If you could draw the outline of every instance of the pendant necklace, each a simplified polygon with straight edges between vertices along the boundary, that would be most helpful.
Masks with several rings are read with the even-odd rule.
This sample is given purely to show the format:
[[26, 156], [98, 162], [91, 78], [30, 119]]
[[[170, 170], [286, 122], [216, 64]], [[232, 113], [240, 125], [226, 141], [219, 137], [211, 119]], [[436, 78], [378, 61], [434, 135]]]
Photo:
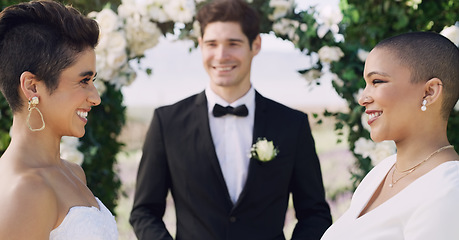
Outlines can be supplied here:
[[[419, 163], [412, 167], [406, 170], [402, 171], [398, 171], [396, 163], [394, 163], [394, 169], [392, 173], [392, 177], [391, 182], [389, 185], [390, 189], [391, 188], [400, 180], [407, 176], [413, 172], [422, 164], [430, 159], [431, 157], [440, 152], [447, 149], [455, 147], [452, 145], [447, 145], [449, 146], [445, 146], [438, 149], [432, 153], [425, 159]], [[394, 181], [394, 174], [396, 171], [402, 173], [407, 173]]]

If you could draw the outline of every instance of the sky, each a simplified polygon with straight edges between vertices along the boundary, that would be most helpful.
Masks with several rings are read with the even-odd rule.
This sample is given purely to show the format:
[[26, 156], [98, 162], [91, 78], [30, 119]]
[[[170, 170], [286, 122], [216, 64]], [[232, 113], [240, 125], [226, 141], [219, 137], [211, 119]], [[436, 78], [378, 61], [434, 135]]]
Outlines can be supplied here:
[[[123, 88], [124, 102], [127, 107], [156, 107], [171, 104], [193, 94], [200, 92], [207, 86], [209, 79], [202, 65], [201, 53], [199, 48], [189, 51], [193, 43], [189, 41], [177, 41], [173, 42], [168, 39], [162, 38], [157, 46], [147, 51], [146, 56], [141, 62], [142, 67], [149, 67], [153, 69], [153, 74], [148, 76], [141, 70], [137, 71], [137, 79], [130, 85]], [[329, 81], [323, 82], [321, 86], [309, 86], [297, 71], [303, 69], [310, 64], [309, 58], [295, 48], [292, 43], [278, 38], [273, 35], [262, 34], [262, 48], [260, 52], [254, 59], [252, 65], [251, 78], [253, 86], [263, 95], [293, 108], [308, 108], [312, 109], [325, 108], [332, 110], [343, 107], [345, 103], [335, 92]], [[306, 8], [306, 0], [296, 1], [301, 8]], [[325, 2], [319, 0], [309, 1], [307, 3], [313, 4]], [[338, 3], [330, 0], [326, 2]]]

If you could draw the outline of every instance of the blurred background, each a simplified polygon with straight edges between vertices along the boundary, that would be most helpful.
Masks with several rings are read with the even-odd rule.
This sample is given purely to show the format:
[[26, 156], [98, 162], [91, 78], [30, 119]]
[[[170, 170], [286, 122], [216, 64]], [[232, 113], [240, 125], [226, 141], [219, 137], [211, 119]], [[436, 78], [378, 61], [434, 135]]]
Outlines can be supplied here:
[[[177, 41], [172, 37], [161, 37], [157, 46], [145, 52], [145, 56], [140, 63], [134, 61], [130, 62], [134, 68], [152, 68], [153, 72], [150, 76], [143, 71], [137, 71], [137, 77], [132, 84], [122, 89], [125, 104], [127, 108], [127, 123], [120, 136], [122, 141], [126, 143], [126, 152], [119, 153], [118, 167], [123, 185], [120, 189], [127, 194], [121, 198], [116, 210], [120, 233], [120, 239], [135, 239], [131, 227], [127, 222], [133, 199], [137, 169], [141, 154], [141, 149], [144, 137], [156, 107], [170, 104], [203, 90], [208, 83], [208, 76], [202, 65], [200, 49], [194, 49], [194, 41]], [[312, 63], [311, 57], [305, 55], [290, 42], [277, 37], [272, 33], [262, 35], [262, 50], [253, 60], [251, 76], [253, 86], [263, 95], [293, 108], [307, 113], [311, 116], [315, 113], [320, 114], [326, 109], [333, 111], [344, 110], [346, 103], [336, 92], [331, 83], [331, 78], [324, 78], [320, 85], [311, 84], [297, 71]], [[334, 123], [332, 119], [320, 125], [315, 124], [316, 120], [310, 116], [313, 134], [324, 174], [324, 183], [330, 192], [350, 188], [351, 184], [349, 169], [352, 167], [353, 157], [345, 142], [337, 143], [337, 137], [334, 132]], [[351, 196], [350, 192], [345, 192], [331, 206], [334, 217], [338, 217], [347, 208]], [[173, 209], [173, 199], [169, 197], [168, 206], [164, 220], [170, 231], [175, 232], [175, 213]], [[292, 205], [287, 213], [285, 232], [290, 237], [296, 222]], [[299, 1], [298, 9], [306, 9], [307, 4], [338, 4], [337, 0], [327, 1]]]
[[[385, 157], [395, 152], [394, 143], [375, 143], [371, 142], [363, 108], [355, 101], [364, 87], [362, 76], [363, 66], [368, 51], [379, 41], [393, 35], [410, 31], [433, 31], [443, 34], [457, 45], [459, 44], [459, 1], [452, 0], [246, 0], [261, 13], [262, 50], [253, 60], [251, 76], [253, 85], [262, 95], [308, 114], [322, 169], [327, 200], [335, 220], [347, 209], [353, 190], [372, 167]], [[196, 38], [199, 32], [194, 17], [196, 9], [209, 0], [59, 0], [75, 7], [98, 22], [101, 30], [97, 54], [98, 89], [103, 103], [91, 111], [84, 138], [71, 140], [63, 139], [61, 146], [61, 157], [81, 164], [86, 173], [88, 186], [116, 216], [121, 240], [136, 239], [128, 220], [132, 205], [136, 176], [144, 139], [155, 108], [172, 103], [203, 90], [208, 82], [208, 77], [202, 66], [200, 51], [196, 46]], [[0, 155], [9, 144], [12, 115], [4, 98], [0, 94]], [[448, 137], [458, 152], [459, 142], [459, 104], [449, 118]], [[175, 217], [172, 198], [169, 196], [164, 220], [171, 233], [175, 234]], [[289, 239], [295, 224], [294, 209], [290, 206], [287, 213], [284, 231]], [[23, 1], [17, 0], [1, 0], [1, 8]]]
[[[146, 132], [156, 107], [170, 104], [203, 90], [208, 83], [208, 76], [202, 66], [200, 50], [196, 49], [189, 53], [188, 49], [194, 44], [190, 41], [171, 41], [163, 37], [157, 47], [147, 51], [145, 57], [140, 64], [144, 68], [150, 65], [153, 69], [153, 74], [149, 76], [144, 72], [139, 71], [136, 79], [133, 83], [122, 90], [127, 108], [127, 123], [120, 136], [122, 142], [126, 143], [125, 152], [120, 153], [118, 159], [118, 168], [123, 185], [120, 189], [128, 195], [122, 197], [116, 210], [120, 233], [123, 239], [134, 239], [131, 227], [127, 222], [130, 209], [132, 205], [137, 168], [141, 155], [141, 149]], [[346, 103], [336, 92], [331, 85], [331, 80], [325, 81], [320, 85], [310, 85], [297, 71], [311, 60], [294, 47], [292, 43], [275, 37], [274, 34], [262, 34], [262, 51], [254, 58], [251, 77], [253, 85], [262, 95], [309, 114], [317, 149], [324, 174], [324, 183], [330, 192], [334, 192], [339, 189], [350, 188], [351, 184], [349, 169], [353, 163], [354, 159], [345, 142], [337, 144], [337, 137], [334, 131], [334, 121], [330, 119], [321, 125], [315, 124], [316, 120], [311, 115], [315, 113], [320, 114], [326, 109], [336, 111], [343, 110]], [[347, 208], [351, 193], [344, 193], [332, 207], [333, 215], [337, 217]], [[169, 198], [165, 221], [169, 228], [175, 231], [175, 219], [172, 199]], [[291, 207], [287, 215], [285, 232], [290, 236], [295, 223], [294, 211]]]

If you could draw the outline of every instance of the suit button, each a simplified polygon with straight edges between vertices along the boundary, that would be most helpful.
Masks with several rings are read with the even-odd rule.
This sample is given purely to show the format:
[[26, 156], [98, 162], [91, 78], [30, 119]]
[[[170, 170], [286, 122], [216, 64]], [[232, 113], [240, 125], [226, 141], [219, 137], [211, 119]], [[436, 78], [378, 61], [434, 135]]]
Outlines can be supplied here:
[[237, 218], [236, 220], [236, 217], [233, 216], [229, 218], [229, 221], [232, 223], [236, 222]]

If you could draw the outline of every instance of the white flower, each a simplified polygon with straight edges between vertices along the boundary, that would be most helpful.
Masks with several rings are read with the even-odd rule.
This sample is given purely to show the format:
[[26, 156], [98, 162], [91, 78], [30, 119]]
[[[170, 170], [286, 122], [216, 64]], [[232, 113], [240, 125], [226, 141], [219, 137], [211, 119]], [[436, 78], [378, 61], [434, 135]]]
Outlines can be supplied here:
[[299, 21], [282, 18], [273, 24], [273, 28], [272, 26], [274, 32], [280, 35], [287, 35], [291, 41], [292, 40], [294, 42], [298, 40], [299, 40], [299, 36], [296, 34], [296, 30], [298, 29], [300, 25]]
[[111, 32], [100, 36], [100, 44], [96, 47], [96, 51], [99, 50], [99, 51], [112, 52], [124, 52], [126, 51], [127, 45], [126, 37], [123, 31], [118, 31], [114, 32]]
[[322, 75], [321, 71], [320, 71], [316, 69], [312, 69], [302, 74], [302, 77], [308, 82], [312, 82], [320, 78]]
[[173, 1], [169, 1], [167, 5], [164, 6], [164, 9], [167, 14], [171, 20], [175, 22], [188, 23], [192, 21], [195, 14], [195, 4], [194, 0], [175, 0]]
[[286, 35], [288, 32], [288, 30], [286, 29], [288, 25], [288, 19], [283, 18], [279, 21], [275, 22], [272, 27], [273, 31], [281, 35]]
[[373, 151], [371, 151], [370, 155], [373, 165], [376, 165], [381, 161], [389, 156], [390, 156], [396, 153], [396, 146], [394, 142], [392, 141], [381, 141], [383, 142], [376, 143]]
[[448, 26], [450, 27], [446, 27], [439, 33], [441, 34], [450, 40], [457, 46], [459, 46], [459, 22], [456, 22], [456, 25]]
[[[193, 0], [180, 0], [176, 1], [160, 0], [122, 0], [122, 4], [118, 8], [119, 15], [109, 9], [105, 9], [100, 12], [93, 12], [88, 15], [94, 18], [99, 23], [100, 29], [99, 43], [95, 50], [96, 54], [96, 62], [98, 78], [113, 85], [118, 89], [131, 83], [136, 77], [135, 71], [129, 66], [128, 61], [131, 59], [143, 56], [145, 51], [153, 47], [157, 44], [162, 33], [154, 21], [164, 22], [170, 20], [164, 9], [165, 3], [173, 6], [178, 4], [182, 6], [191, 1], [192, 7], [187, 7], [188, 11], [174, 12], [184, 18], [191, 8], [191, 14], [194, 14], [194, 4]], [[97, 87], [99, 94], [102, 95], [106, 89], [105, 83], [100, 83]]]
[[90, 18], [95, 19], [97, 16], [98, 12], [94, 11], [90, 12], [87, 16]]
[[142, 12], [142, 15], [147, 16], [147, 17], [152, 19], [161, 23], [164, 22], [170, 21], [170, 18], [164, 9], [166, 4], [168, 4], [168, 0], [145, 0], [141, 2], [140, 10], [141, 8]]
[[106, 89], [107, 89], [105, 84], [104, 81], [94, 81], [94, 85], [96, 88], [98, 92], [99, 96], [101, 96], [105, 93]]
[[251, 157], [258, 160], [262, 162], [266, 162], [270, 161], [276, 157], [279, 151], [276, 147], [274, 147], [273, 141], [269, 141], [265, 138], [258, 138], [257, 142], [252, 146], [251, 151]]
[[61, 138], [60, 150], [60, 154], [62, 159], [81, 165], [83, 163], [84, 157], [83, 153], [82, 153], [78, 150], [78, 146], [80, 145], [79, 139], [75, 137], [71, 137], [65, 136]]
[[290, 0], [270, 0], [269, 5], [272, 8], [283, 8], [288, 10], [293, 8], [294, 1]]
[[193, 28], [190, 34], [191, 37], [197, 38], [201, 37], [201, 29], [199, 21], [195, 20], [193, 23]]
[[344, 54], [340, 48], [335, 46], [331, 47], [327, 46], [323, 46], [318, 52], [320, 61], [326, 63], [330, 63], [334, 61], [339, 61], [341, 57], [345, 56], [344, 55]]
[[353, 94], [354, 100], [355, 102], [359, 102], [359, 100], [363, 94], [364, 89], [360, 88], [357, 92]]
[[364, 158], [368, 157], [370, 156], [370, 152], [374, 149], [375, 145], [375, 143], [367, 138], [361, 137], [354, 143], [355, 145], [354, 151], [355, 153], [360, 155]]
[[407, 6], [411, 7], [416, 10], [418, 9], [418, 5], [422, 3], [422, 0], [408, 0], [406, 3]]
[[118, 6], [118, 14], [120, 17], [125, 19], [130, 17], [136, 14], [139, 14], [143, 8], [140, 7], [136, 0], [122, 0], [122, 4]]
[[303, 23], [301, 23], [300, 26], [300, 30], [304, 32], [306, 32], [308, 28], [307, 24]]
[[458, 101], [455, 106], [454, 109], [457, 111], [459, 111], [459, 101]]
[[331, 74], [331, 79], [337, 86], [342, 87], [344, 86], [344, 81], [341, 79], [340, 79], [338, 75], [334, 73]]
[[370, 140], [363, 137], [360, 137], [355, 143], [354, 153], [358, 154], [365, 158], [369, 157], [372, 161], [373, 165], [375, 165], [385, 158], [389, 156], [394, 154], [396, 151], [395, 143], [392, 141], [385, 141], [378, 143], [376, 143]]
[[361, 118], [361, 123], [364, 129], [365, 129], [369, 132], [371, 132], [371, 128], [369, 124], [368, 123], [369, 118], [368, 114], [364, 113], [362, 113]]
[[360, 61], [365, 62], [365, 61], [369, 54], [369, 52], [360, 48], [359, 48], [357, 52], [357, 55]]
[[114, 85], [115, 89], [119, 90], [120, 88], [124, 86], [128, 86], [134, 81], [136, 77], [136, 73], [134, 69], [128, 64], [126, 64], [122, 67], [124, 68], [119, 69], [119, 74], [113, 77], [109, 82]]
[[109, 67], [110, 65], [113, 70], [119, 70], [120, 68], [121, 67], [127, 63], [127, 56], [125, 52], [119, 51], [118, 52], [114, 51], [109, 51], [107, 55], [106, 56], [106, 63]]
[[289, 12], [293, 10], [294, 2], [293, 0], [270, 0], [269, 5], [271, 8], [275, 8], [274, 9], [273, 13], [268, 16], [269, 19], [273, 21], [277, 20], [286, 16]]
[[316, 20], [319, 24], [319, 26], [317, 30], [317, 34], [319, 38], [323, 38], [330, 30], [334, 35], [339, 32], [339, 28], [338, 24], [342, 21], [343, 17], [343, 15], [341, 11], [337, 5], [333, 4], [329, 4], [325, 5], [319, 9], [319, 13]]
[[127, 45], [126, 38], [123, 31], [121, 30], [122, 22], [116, 13], [109, 9], [104, 9], [98, 13], [91, 13], [99, 24], [100, 30], [99, 42], [95, 50], [96, 54], [96, 63], [98, 74], [98, 78], [105, 81], [109, 81], [113, 76], [127, 61], [126, 49]]
[[130, 50], [130, 56], [131, 58], [143, 55], [146, 50], [151, 48], [157, 45], [159, 41], [161, 34], [161, 30], [157, 27], [156, 23], [152, 22], [148, 19], [140, 16], [135, 17], [126, 19], [126, 36]]
[[110, 9], [103, 9], [103, 10], [96, 14], [95, 20], [97, 21], [101, 34], [103, 34], [115, 31], [120, 27], [120, 20], [115, 12]]
[[101, 42], [105, 42], [108, 44], [102, 44], [96, 47], [96, 52], [97, 56], [96, 61], [98, 72], [98, 77], [103, 80], [108, 81], [113, 77], [114, 72], [118, 71], [123, 65], [127, 63], [126, 42], [125, 36], [120, 32], [113, 32], [101, 38]]

